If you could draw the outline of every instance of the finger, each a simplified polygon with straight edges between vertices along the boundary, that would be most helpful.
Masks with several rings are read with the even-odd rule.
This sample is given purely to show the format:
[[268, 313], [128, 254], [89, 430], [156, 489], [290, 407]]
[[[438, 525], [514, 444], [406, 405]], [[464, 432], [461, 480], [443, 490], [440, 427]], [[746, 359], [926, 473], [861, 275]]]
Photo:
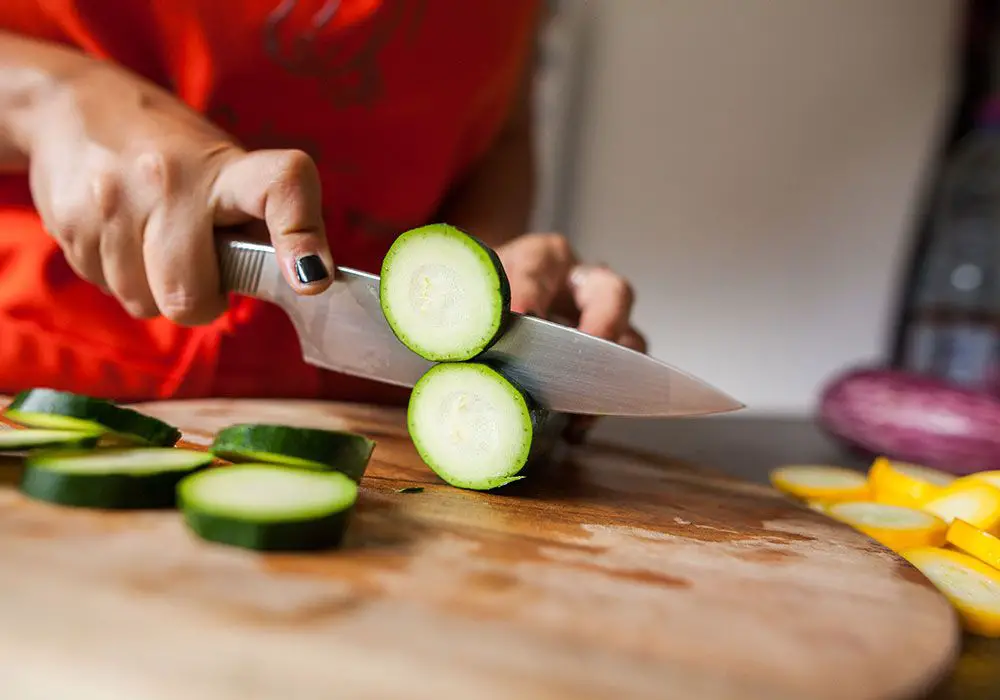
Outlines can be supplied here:
[[156, 301], [150, 289], [143, 259], [143, 230], [147, 222], [135, 223], [131, 217], [123, 213], [105, 224], [100, 245], [100, 253], [104, 275], [109, 289], [131, 316], [141, 319], [152, 318], [159, 314]]
[[188, 199], [167, 202], [153, 210], [146, 224], [142, 249], [145, 271], [151, 292], [157, 307], [163, 316], [181, 325], [198, 325], [210, 322], [226, 309], [226, 299], [221, 290], [213, 236], [212, 216], [208, 210]]
[[299, 294], [314, 294], [324, 291], [332, 281], [333, 259], [329, 248], [322, 216], [321, 190], [318, 172], [312, 159], [300, 150], [263, 150], [242, 155], [223, 165], [213, 189], [212, 205], [215, 225], [229, 225], [245, 222], [249, 216], [265, 222], [283, 273], [290, 286]]
[[638, 351], [644, 354], [648, 352], [648, 344], [644, 336], [635, 329], [630, 326], [619, 338], [617, 342], [622, 345]]
[[555, 234], [532, 234], [523, 237], [507, 248], [501, 258], [505, 268], [518, 271], [510, 280], [512, 311], [548, 317], [566, 284], [569, 275], [577, 261], [566, 238]]
[[634, 294], [629, 284], [621, 277], [606, 267], [600, 266], [577, 266], [570, 275], [570, 286], [574, 301], [580, 312], [578, 326], [581, 331], [602, 338], [616, 341], [626, 332], [634, 300]]

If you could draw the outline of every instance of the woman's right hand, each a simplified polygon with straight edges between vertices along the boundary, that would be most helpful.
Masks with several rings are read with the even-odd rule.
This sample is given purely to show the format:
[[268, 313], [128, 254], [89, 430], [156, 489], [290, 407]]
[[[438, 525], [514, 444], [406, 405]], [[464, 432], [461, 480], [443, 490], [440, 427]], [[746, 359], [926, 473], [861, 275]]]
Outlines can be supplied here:
[[304, 152], [293, 150], [244, 151], [236, 142], [167, 92], [115, 66], [85, 59], [88, 66], [44, 92], [30, 111], [26, 131], [31, 192], [45, 228], [58, 241], [70, 266], [83, 278], [109, 291], [133, 317], [148, 318], [160, 315], [185, 326], [210, 322], [225, 309], [214, 244], [213, 228], [262, 221], [266, 226], [288, 283], [302, 295], [321, 292], [330, 284], [333, 265], [322, 218], [320, 184], [315, 164]]

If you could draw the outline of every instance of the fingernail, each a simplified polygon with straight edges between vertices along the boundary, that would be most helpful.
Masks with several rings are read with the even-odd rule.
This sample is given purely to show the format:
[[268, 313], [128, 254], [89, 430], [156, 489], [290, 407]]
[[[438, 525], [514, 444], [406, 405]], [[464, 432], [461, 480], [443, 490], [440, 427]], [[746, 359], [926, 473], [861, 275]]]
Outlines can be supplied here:
[[297, 259], [295, 265], [296, 275], [301, 284], [309, 284], [318, 282], [324, 280], [329, 277], [329, 272], [320, 256], [315, 254], [310, 254]]

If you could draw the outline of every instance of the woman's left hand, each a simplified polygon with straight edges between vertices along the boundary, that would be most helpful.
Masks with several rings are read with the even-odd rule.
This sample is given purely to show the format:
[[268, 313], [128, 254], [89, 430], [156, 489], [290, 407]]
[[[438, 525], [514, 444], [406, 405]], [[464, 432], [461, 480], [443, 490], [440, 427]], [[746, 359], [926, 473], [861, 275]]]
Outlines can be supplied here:
[[[582, 332], [609, 340], [645, 353], [647, 341], [631, 324], [631, 314], [634, 302], [634, 293], [628, 281], [604, 265], [580, 264], [565, 236], [549, 233], [533, 233], [518, 237], [496, 249], [510, 281], [513, 311], [574, 324]], [[572, 422], [566, 436], [570, 442], [580, 442], [594, 422], [594, 417], [578, 416]]]

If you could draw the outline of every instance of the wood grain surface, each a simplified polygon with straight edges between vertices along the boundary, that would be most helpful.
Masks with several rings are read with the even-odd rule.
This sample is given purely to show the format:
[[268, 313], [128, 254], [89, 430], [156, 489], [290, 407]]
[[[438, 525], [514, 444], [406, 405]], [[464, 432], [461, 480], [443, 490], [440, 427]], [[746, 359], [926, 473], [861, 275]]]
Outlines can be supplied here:
[[[359, 430], [378, 441], [344, 549], [317, 555], [261, 555], [200, 542], [185, 530], [176, 513], [110, 513], [53, 507], [27, 500], [16, 491], [18, 461], [8, 458], [0, 468], [0, 698], [7, 700], [300, 700], [360, 698], [450, 699], [627, 698], [854, 700], [916, 697], [951, 668], [960, 637], [952, 609], [914, 568], [863, 536], [783, 499], [770, 489], [660, 458], [597, 445], [578, 447], [516, 486], [490, 495], [445, 486], [422, 464], [407, 437], [402, 412], [322, 403], [208, 400], [144, 405], [139, 408], [181, 426], [186, 442], [207, 446], [213, 431], [234, 422], [257, 421]], [[400, 488], [420, 485], [423, 492], [399, 493]]]

